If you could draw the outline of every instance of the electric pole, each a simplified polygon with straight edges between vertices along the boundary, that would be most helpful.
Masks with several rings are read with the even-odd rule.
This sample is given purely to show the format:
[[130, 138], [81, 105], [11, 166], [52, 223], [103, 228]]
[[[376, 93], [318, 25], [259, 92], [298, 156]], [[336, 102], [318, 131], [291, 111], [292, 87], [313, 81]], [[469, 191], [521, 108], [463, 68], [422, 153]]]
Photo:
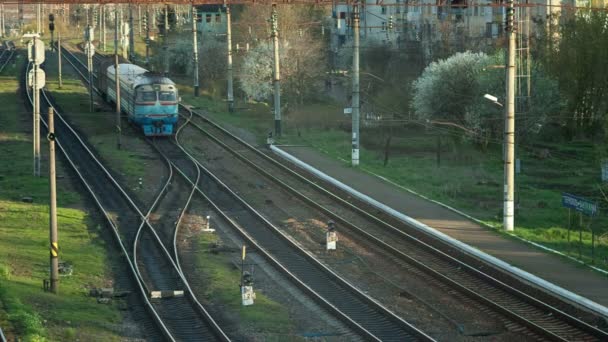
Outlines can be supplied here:
[[146, 54], [145, 65], [149, 67], [149, 63], [150, 33], [150, 12], [149, 5], [146, 5], [145, 19], [146, 40], [145, 38], [146, 48]]
[[352, 166], [359, 166], [359, 147], [360, 143], [359, 130], [359, 108], [360, 104], [359, 71], [359, 27], [360, 23], [359, 18], [359, 9], [356, 1], [353, 5], [353, 61], [352, 92], [352, 154], [351, 156]]
[[168, 34], [169, 30], [168, 15], [168, 11], [169, 5], [165, 5], [164, 12], [164, 35], [163, 40], [164, 62], [164, 74], [165, 76], [169, 74], [169, 67], [168, 46]]
[[234, 112], [233, 82], [232, 59], [231, 33], [231, 18], [230, 5], [226, 5], [227, 32], [227, 50], [228, 48], [227, 55], [227, 96], [228, 108], [229, 112]]
[[142, 35], [142, 24], [141, 26], [142, 19], [141, 6], [142, 5], [138, 4], [138, 34], [140, 38]]
[[116, 103], [116, 110], [117, 144], [117, 148], [121, 150], [121, 121], [120, 114], [121, 116], [120, 97], [119, 73], [118, 52], [118, 41], [119, 19], [117, 14], [115, 21], [114, 49], [115, 65], [115, 81]]
[[274, 106], [275, 128], [275, 136], [280, 138], [281, 134], [281, 111], [280, 104], [280, 76], [279, 53], [278, 25], [278, 14], [276, 8], [276, 4], [273, 4], [272, 7], [271, 22], [274, 53], [274, 72], [273, 76], [274, 92]]
[[37, 7], [36, 15], [37, 29], [37, 33], [40, 34], [41, 34], [41, 4], [38, 4]]
[[193, 18], [192, 23], [193, 45], [194, 70], [194, 96], [197, 97], [199, 96], [199, 67], [197, 35], [197, 27], [196, 22], [197, 12], [196, 7], [192, 4], [192, 10]]
[[4, 37], [5, 36], [4, 31], [4, 3], [0, 4], [0, 37]]
[[515, 12], [514, 7], [514, 0], [508, 0], [507, 15], [508, 49], [507, 69], [506, 98], [507, 103], [505, 115], [505, 126], [504, 141], [506, 152], [504, 164], [504, 195], [503, 218], [503, 228], [507, 231], [514, 231], [514, 195], [515, 181], [514, 177], [515, 143], [515, 73], [516, 31], [514, 16]]
[[87, 63], [89, 83], [90, 112], [92, 113], [94, 108], [93, 101], [93, 93], [92, 74], [93, 72], [92, 59], [94, 52], [94, 47], [92, 41], [94, 38], [94, 32], [93, 28], [89, 25], [85, 30], [86, 45], [85, 46], [85, 52], [87, 55]]
[[133, 61], [135, 55], [134, 36], [133, 15], [132, 4], [129, 4], [129, 27], [128, 31], [129, 37], [129, 61]]
[[58, 41], [57, 45], [58, 51], [58, 75], [59, 89], [63, 88], [62, 87], [62, 66], [61, 59], [62, 61], [61, 44], [61, 34], [62, 33], [58, 32]]
[[55, 151], [54, 116], [54, 112], [52, 107], [50, 107], [48, 113], [48, 133], [47, 138], [49, 142], [49, 180], [50, 202], [50, 218], [49, 222], [50, 234], [50, 266], [51, 270], [50, 281], [50, 288], [51, 292], [56, 294], [58, 289], [59, 276], [58, 275], [58, 240], [57, 219], [56, 196], [56, 183], [55, 160]]

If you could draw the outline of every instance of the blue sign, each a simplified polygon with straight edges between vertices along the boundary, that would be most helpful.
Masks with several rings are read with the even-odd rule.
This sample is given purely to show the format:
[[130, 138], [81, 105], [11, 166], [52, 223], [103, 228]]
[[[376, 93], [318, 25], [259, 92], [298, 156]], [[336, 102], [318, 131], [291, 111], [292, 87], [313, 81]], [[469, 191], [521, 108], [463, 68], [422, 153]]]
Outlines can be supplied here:
[[597, 204], [587, 199], [570, 194], [566, 193], [562, 193], [562, 206], [573, 209], [589, 216], [595, 216], [598, 210]]

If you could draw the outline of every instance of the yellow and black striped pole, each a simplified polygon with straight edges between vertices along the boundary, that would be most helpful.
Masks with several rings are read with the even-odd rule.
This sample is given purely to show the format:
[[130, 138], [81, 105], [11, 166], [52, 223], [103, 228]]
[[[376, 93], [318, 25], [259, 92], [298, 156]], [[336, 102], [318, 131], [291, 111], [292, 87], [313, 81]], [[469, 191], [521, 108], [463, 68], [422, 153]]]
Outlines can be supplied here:
[[55, 165], [55, 145], [54, 122], [53, 108], [50, 106], [48, 114], [48, 128], [49, 132], [47, 137], [49, 142], [49, 179], [50, 201], [50, 267], [51, 265], [50, 288], [51, 292], [57, 293], [58, 281], [59, 281], [58, 272], [58, 239], [56, 205], [56, 188]]

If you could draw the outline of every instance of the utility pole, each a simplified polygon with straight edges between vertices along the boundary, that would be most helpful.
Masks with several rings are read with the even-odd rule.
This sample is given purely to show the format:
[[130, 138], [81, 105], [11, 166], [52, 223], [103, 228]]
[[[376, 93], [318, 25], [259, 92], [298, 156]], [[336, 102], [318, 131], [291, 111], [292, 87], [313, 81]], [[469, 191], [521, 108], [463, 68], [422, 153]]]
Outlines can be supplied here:
[[55, 160], [55, 151], [54, 116], [54, 111], [52, 107], [50, 107], [48, 113], [48, 133], [47, 138], [49, 142], [49, 180], [50, 202], [50, 218], [49, 222], [50, 234], [50, 266], [51, 270], [50, 281], [50, 288], [51, 292], [56, 294], [58, 289], [59, 276], [58, 275], [58, 240], [57, 219], [56, 196], [56, 183]]
[[37, 33], [40, 34], [41, 34], [41, 4], [38, 4], [37, 7], [36, 15], [37, 29]]
[[115, 22], [114, 49], [115, 65], [115, 81], [116, 103], [116, 110], [117, 144], [117, 148], [121, 150], [121, 121], [120, 114], [121, 116], [120, 97], [119, 72], [118, 53], [118, 41], [119, 19], [116, 15]]
[[276, 4], [273, 4], [272, 7], [271, 22], [274, 53], [274, 73], [273, 77], [274, 91], [274, 107], [275, 129], [275, 136], [280, 138], [281, 134], [281, 119], [280, 86], [280, 75], [279, 52], [278, 25], [278, 14], [276, 8]]
[[107, 48], [106, 42], [106, 38], [107, 32], [106, 25], [107, 17], [106, 19], [107, 12], [104, 5], [103, 7], [102, 5], [102, 15], [103, 13], [102, 22], [102, 31], [103, 29], [102, 36], [102, 41], [103, 51], [105, 52]]
[[145, 65], [149, 67], [149, 62], [150, 32], [150, 12], [149, 5], [146, 5], [145, 19], [146, 40], [145, 38], [146, 48], [146, 54]]
[[133, 19], [133, 15], [132, 4], [129, 4], [129, 28], [128, 32], [129, 36], [129, 60], [133, 62], [135, 54], [134, 39], [134, 32]]
[[142, 19], [141, 6], [142, 5], [138, 4], [138, 34], [140, 38], [142, 35], [142, 24], [141, 26]]
[[87, 64], [89, 80], [89, 86], [90, 108], [90, 112], [92, 113], [94, 108], [93, 101], [93, 89], [92, 76], [93, 70], [92, 61], [92, 57], [94, 53], [94, 47], [92, 41], [94, 38], [94, 32], [93, 28], [89, 25], [85, 30], [86, 45], [85, 46], [85, 52], [87, 55]]
[[5, 36], [4, 31], [4, 3], [0, 4], [0, 37], [4, 37]]
[[515, 75], [516, 71], [515, 66], [516, 39], [514, 13], [515, 15], [514, 4], [514, 0], [508, 0], [507, 15], [508, 48], [507, 69], [506, 94], [506, 100], [507, 104], [505, 114], [505, 124], [504, 141], [506, 153], [504, 163], [504, 195], [503, 218], [503, 228], [507, 231], [514, 231], [514, 195], [515, 181], [514, 177], [515, 143]]
[[[199, 67], [197, 33], [196, 20], [194, 19], [192, 22], [193, 46], [194, 70], [194, 85], [193, 83], [194, 89], [194, 96], [197, 97], [199, 96]], [[196, 8], [193, 4], [192, 9], [193, 18], [197, 17], [197, 12]]]
[[234, 112], [233, 80], [232, 61], [231, 23], [231, 16], [230, 5], [226, 5], [227, 30], [227, 83], [227, 92], [228, 112]]
[[164, 74], [165, 76], [169, 74], [169, 67], [168, 46], [168, 34], [169, 30], [168, 15], [168, 9], [169, 5], [165, 5], [164, 10], [164, 35], [163, 40], [164, 62]]
[[359, 147], [360, 143], [359, 130], [360, 89], [359, 82], [359, 25], [360, 25], [358, 4], [356, 1], [353, 5], [353, 61], [352, 92], [352, 151], [351, 158], [352, 166], [359, 166]]
[[62, 87], [62, 66], [61, 59], [62, 61], [61, 44], [61, 34], [58, 30], [58, 41], [57, 45], [58, 51], [58, 75], [59, 89], [63, 88]]

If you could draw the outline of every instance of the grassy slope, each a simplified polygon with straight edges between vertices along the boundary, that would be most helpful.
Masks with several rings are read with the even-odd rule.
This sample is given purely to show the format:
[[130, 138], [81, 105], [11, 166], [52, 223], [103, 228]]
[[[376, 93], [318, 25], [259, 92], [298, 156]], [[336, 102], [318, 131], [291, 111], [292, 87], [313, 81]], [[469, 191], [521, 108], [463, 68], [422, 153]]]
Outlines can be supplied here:
[[[82, 201], [79, 194], [68, 189], [60, 182], [58, 186], [58, 216], [60, 260], [73, 262], [74, 276], [60, 278], [60, 295], [56, 296], [42, 291], [42, 279], [48, 279], [48, 182], [46, 176], [46, 156], [43, 152], [43, 177], [36, 179], [31, 176], [31, 136], [22, 131], [30, 125], [29, 112], [24, 113], [20, 102], [16, 101], [18, 84], [15, 78], [19, 68], [13, 67], [0, 75], [0, 101], [4, 114], [0, 116], [0, 202], [0, 242], [0, 324], [9, 336], [18, 336], [26, 340], [91, 340], [95, 339], [114, 340], [120, 339], [104, 326], [120, 322], [120, 314], [114, 306], [100, 305], [92, 298], [86, 296], [86, 286], [102, 286], [107, 284], [108, 272], [104, 248], [98, 237], [94, 223], [85, 211], [77, 208]], [[34, 204], [20, 202], [21, 196], [31, 196]], [[42, 140], [42, 152], [48, 150], [47, 140]]]

